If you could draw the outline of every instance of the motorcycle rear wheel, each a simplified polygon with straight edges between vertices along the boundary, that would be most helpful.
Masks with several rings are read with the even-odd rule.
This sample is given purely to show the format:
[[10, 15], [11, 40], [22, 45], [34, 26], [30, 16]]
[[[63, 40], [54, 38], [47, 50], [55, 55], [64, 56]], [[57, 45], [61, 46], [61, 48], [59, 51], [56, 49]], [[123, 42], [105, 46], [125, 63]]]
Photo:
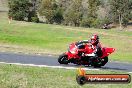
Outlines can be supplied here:
[[100, 68], [102, 66], [102, 62], [101, 62], [100, 58], [95, 59], [92, 63], [93, 67], [96, 68]]
[[102, 62], [102, 66], [104, 66], [108, 61], [108, 57], [104, 57], [103, 59], [104, 59]]

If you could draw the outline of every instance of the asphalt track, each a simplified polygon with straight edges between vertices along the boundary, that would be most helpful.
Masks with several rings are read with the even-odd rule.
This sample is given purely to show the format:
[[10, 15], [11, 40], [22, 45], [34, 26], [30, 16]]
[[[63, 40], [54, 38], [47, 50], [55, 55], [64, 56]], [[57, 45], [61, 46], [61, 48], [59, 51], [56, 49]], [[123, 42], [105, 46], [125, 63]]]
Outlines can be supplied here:
[[[52, 67], [60, 67], [58, 66], [65, 67], [72, 67], [76, 68], [80, 66], [78, 66], [73, 64], [65, 65], [60, 65], [57, 61], [58, 56], [57, 58], [57, 56], [45, 55], [46, 56], [31, 55], [18, 54], [10, 53], [0, 53], [0, 63], [13, 63], [11, 64], [17, 63], [24, 64], [28, 65], [29, 63], [29, 65], [32, 64], [36, 66], [39, 65], [39, 66], [42, 65]], [[132, 73], [132, 64], [117, 62], [108, 62], [106, 65], [101, 68], [99, 68], [99, 70], [104, 69], [115, 70], [124, 71]], [[90, 67], [86, 67], [86, 68], [93, 69], [95, 68]]]

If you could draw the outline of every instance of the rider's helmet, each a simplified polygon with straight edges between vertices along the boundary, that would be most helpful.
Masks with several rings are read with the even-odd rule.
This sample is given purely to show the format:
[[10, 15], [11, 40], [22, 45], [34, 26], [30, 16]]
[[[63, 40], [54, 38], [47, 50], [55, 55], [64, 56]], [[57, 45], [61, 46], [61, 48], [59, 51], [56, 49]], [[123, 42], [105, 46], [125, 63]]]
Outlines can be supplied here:
[[97, 34], [93, 34], [91, 37], [91, 44], [95, 45], [99, 43], [99, 36]]

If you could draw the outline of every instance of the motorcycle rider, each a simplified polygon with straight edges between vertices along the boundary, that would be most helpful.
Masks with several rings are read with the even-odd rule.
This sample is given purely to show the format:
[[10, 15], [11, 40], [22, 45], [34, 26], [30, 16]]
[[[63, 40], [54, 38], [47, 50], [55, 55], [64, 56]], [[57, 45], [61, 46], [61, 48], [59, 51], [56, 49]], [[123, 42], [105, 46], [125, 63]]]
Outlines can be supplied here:
[[80, 48], [85, 45], [85, 44], [90, 43], [92, 48], [94, 51], [92, 54], [89, 54], [90, 57], [90, 55], [93, 56], [93, 55], [97, 56], [101, 56], [102, 54], [101, 50], [102, 52], [101, 47], [101, 45], [99, 41], [99, 36], [97, 34], [93, 34], [90, 39], [91, 40], [87, 40], [79, 41], [77, 44], [77, 46]]
[[93, 56], [89, 58], [89, 63], [90, 63], [95, 59], [101, 56], [102, 56], [101, 44], [100, 44], [99, 40], [99, 36], [97, 34], [93, 34], [91, 37], [90, 41], [91, 45], [92, 49], [93, 47], [94, 52], [91, 54], [88, 55], [91, 56], [89, 55]]
[[101, 56], [101, 45], [99, 41], [99, 36], [97, 34], [93, 34], [91, 37], [90, 43], [92, 44], [92, 48], [96, 51], [93, 52], [99, 56]]

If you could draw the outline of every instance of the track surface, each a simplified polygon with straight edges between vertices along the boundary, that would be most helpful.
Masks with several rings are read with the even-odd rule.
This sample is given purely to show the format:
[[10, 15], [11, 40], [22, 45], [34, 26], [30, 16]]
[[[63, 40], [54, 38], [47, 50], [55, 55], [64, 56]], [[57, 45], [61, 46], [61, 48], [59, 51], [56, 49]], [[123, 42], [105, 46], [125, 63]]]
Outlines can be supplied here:
[[[27, 64], [42, 65], [53, 66], [57, 66], [72, 67], [79, 67], [77, 66], [72, 64], [66, 65], [61, 65], [57, 62], [57, 58], [59, 57], [53, 56], [47, 56], [49, 55], [45, 56], [29, 55], [18, 54], [8, 53], [0, 53], [0, 62], [11, 63], [16, 63]], [[132, 72], [132, 64], [117, 62], [109, 62], [103, 67], [99, 69], [104, 69], [117, 70], [129, 72]], [[93, 68], [91, 67], [86, 67], [89, 68]]]

